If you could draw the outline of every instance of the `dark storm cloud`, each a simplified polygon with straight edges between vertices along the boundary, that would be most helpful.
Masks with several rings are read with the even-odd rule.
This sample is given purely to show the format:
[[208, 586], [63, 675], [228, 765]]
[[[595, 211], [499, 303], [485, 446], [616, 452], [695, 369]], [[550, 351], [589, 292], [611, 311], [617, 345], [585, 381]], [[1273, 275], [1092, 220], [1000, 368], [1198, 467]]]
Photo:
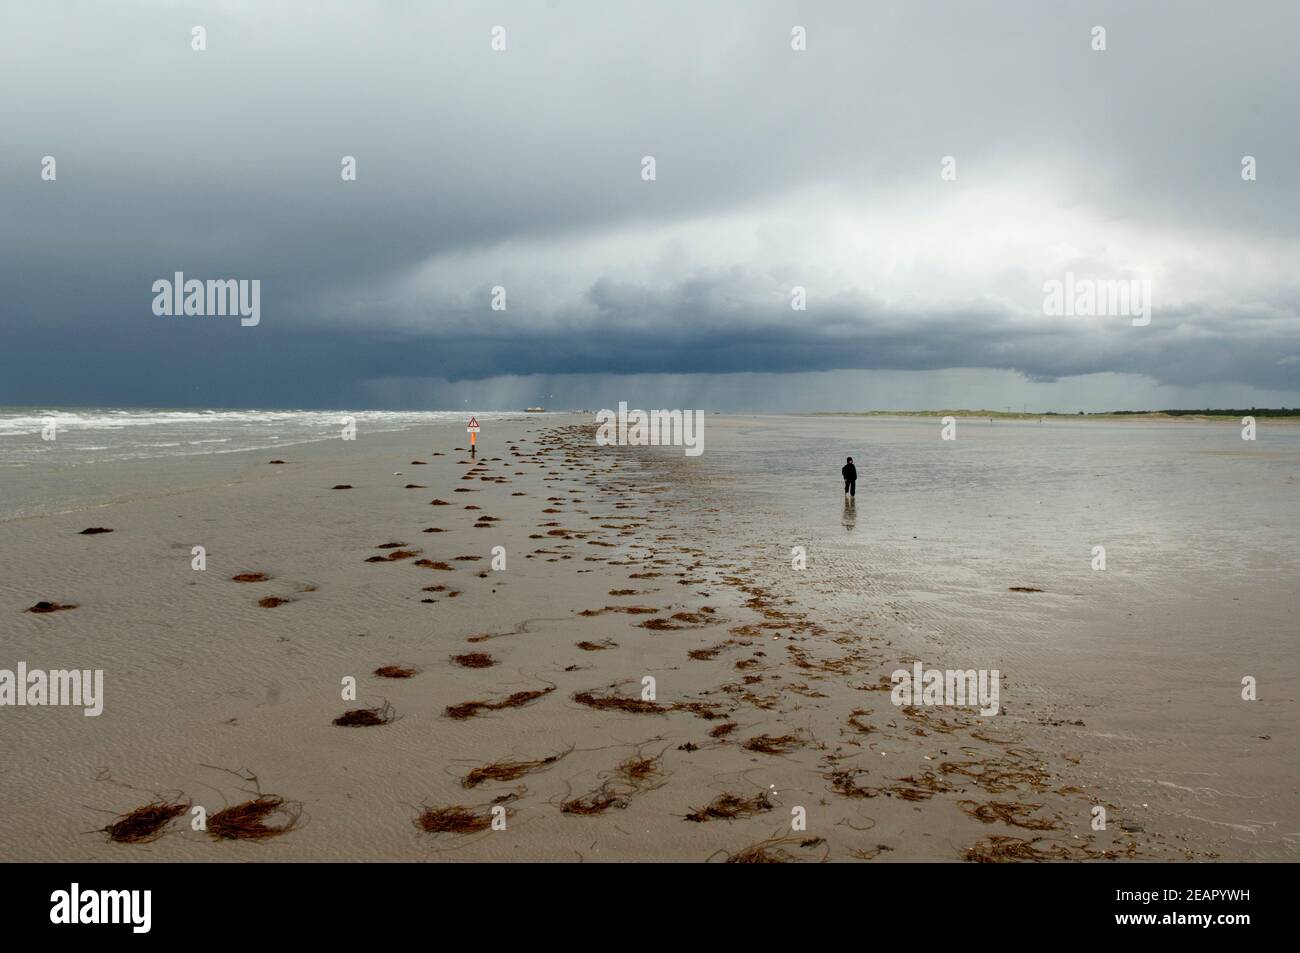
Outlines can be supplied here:
[[[345, 404], [376, 378], [486, 378], [504, 374], [789, 372], [863, 368], [1005, 367], [1038, 381], [1114, 370], [1187, 387], [1228, 381], [1300, 391], [1300, 324], [1294, 264], [1300, 218], [1300, 71], [1291, 47], [1300, 12], [1292, 3], [716, 3], [542, 4], [11, 4], [0, 40], [0, 288], [0, 334], [6, 359], [0, 401]], [[1042, 282], [1070, 268], [1100, 276], [1140, 266], [1159, 271], [1152, 326], [1046, 318], [1038, 306]], [[264, 286], [261, 326], [152, 316], [150, 283], [179, 269], [194, 278], [259, 278]], [[858, 254], [834, 239], [846, 220], [868, 231]], [[496, 316], [486, 305], [493, 284], [510, 289], [510, 311]], [[809, 311], [790, 312], [789, 287], [809, 286]], [[958, 156], [959, 181], [939, 182], [942, 155]], [[1259, 182], [1240, 181], [1241, 155], [1259, 158]], [[357, 156], [358, 181], [339, 181], [341, 156]], [[1089, 50], [1089, 28], [1106, 25], [1108, 51]], [[807, 26], [808, 51], [789, 50], [792, 25]], [[506, 26], [508, 51], [489, 50], [490, 27]], [[41, 156], [57, 157], [57, 182], [39, 180]], [[641, 182], [639, 160], [656, 156], [659, 180]], [[194, 24], [207, 27], [208, 50], [189, 49]], [[998, 198], [967, 215], [961, 202], [984, 193]]]

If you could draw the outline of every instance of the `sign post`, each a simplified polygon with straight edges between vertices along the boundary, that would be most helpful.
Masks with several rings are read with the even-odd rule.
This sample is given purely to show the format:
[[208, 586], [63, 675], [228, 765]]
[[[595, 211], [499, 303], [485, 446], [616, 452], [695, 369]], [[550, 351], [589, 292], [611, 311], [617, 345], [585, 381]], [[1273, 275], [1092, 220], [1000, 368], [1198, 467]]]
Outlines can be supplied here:
[[476, 417], [472, 416], [469, 421], [466, 428], [471, 438], [471, 456], [476, 456], [476, 440], [480, 427]]

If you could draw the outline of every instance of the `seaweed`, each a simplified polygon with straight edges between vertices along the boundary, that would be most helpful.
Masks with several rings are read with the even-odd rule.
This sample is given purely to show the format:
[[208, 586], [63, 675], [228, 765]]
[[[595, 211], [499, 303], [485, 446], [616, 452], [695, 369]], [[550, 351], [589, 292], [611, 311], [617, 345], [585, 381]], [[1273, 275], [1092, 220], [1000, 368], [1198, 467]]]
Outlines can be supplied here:
[[1070, 852], [1064, 845], [1056, 844], [1045, 850], [1036, 846], [1042, 838], [1024, 839], [1010, 836], [992, 835], [987, 842], [978, 843], [967, 850], [963, 858], [968, 862], [993, 863], [1070, 859]]
[[729, 819], [753, 817], [758, 813], [774, 809], [765, 792], [749, 797], [737, 794], [725, 793], [716, 797], [705, 807], [696, 809], [686, 815], [685, 820], [696, 822], [703, 822], [714, 819]]
[[1002, 793], [1014, 790], [1022, 784], [1041, 790], [1048, 785], [1049, 776], [1041, 768], [1013, 761], [965, 762], [943, 761], [939, 767], [944, 774], [956, 773], [971, 778], [976, 785], [991, 793]]
[[386, 725], [392, 722], [396, 718], [391, 704], [386, 701], [381, 704], [372, 708], [365, 708], [351, 709], [334, 719], [332, 723], [337, 726], [352, 727], [362, 727]]
[[490, 667], [499, 663], [490, 654], [479, 652], [471, 652], [452, 656], [451, 660], [462, 667], [473, 668], [483, 668]]
[[[774, 863], [793, 863], [802, 862], [802, 858], [797, 857], [789, 852], [786, 848], [791, 846], [810, 847], [825, 843], [819, 839], [803, 839], [785, 836], [770, 838], [751, 845], [734, 854], [729, 854], [724, 851], [720, 852], [727, 863], [763, 864]], [[822, 861], [826, 856], [824, 852]]]
[[742, 744], [743, 748], [752, 751], [770, 754], [786, 754], [800, 746], [801, 742], [797, 735], [787, 735], [775, 736], [763, 734], [749, 739]]
[[[301, 803], [287, 801], [278, 795], [260, 795], [256, 798], [221, 810], [208, 818], [206, 831], [216, 840], [231, 840], [264, 839], [289, 832], [296, 826], [301, 816]], [[265, 823], [268, 819], [277, 816], [284, 819], [277, 827]]]
[[556, 686], [550, 685], [546, 689], [516, 692], [499, 701], [472, 701], [446, 707], [443, 714], [458, 721], [474, 717], [481, 711], [493, 711], [521, 707], [556, 690]]
[[40, 601], [24, 611], [31, 613], [42, 614], [70, 610], [77, 608], [77, 604], [63, 604], [52, 601]]
[[420, 554], [420, 550], [412, 550], [396, 548], [385, 555], [378, 555], [369, 557], [365, 560], [367, 563], [384, 562], [391, 562], [414, 558]]
[[190, 809], [192, 803], [157, 800], [119, 816], [115, 821], [102, 829], [112, 842], [134, 844], [151, 842], [161, 837], [167, 824]]
[[492, 813], [478, 814], [474, 809], [459, 805], [438, 808], [424, 807], [415, 820], [415, 825], [423, 832], [432, 834], [445, 833], [470, 834], [486, 830], [491, 827], [493, 818]]
[[857, 775], [865, 772], [860, 769], [840, 769], [823, 776], [832, 782], [833, 789], [842, 796], [854, 799], [861, 799], [878, 797], [882, 792], [881, 788], [860, 786], [856, 782]]
[[592, 690], [576, 692], [572, 697], [574, 701], [598, 710], [615, 710], [639, 714], [665, 714], [672, 709], [653, 701], [610, 695], [597, 696]]
[[466, 788], [473, 788], [487, 781], [511, 781], [554, 764], [574, 750], [571, 746], [566, 751], [540, 759], [528, 761], [506, 761], [493, 763], [472, 769], [461, 781], [461, 785]]
[[965, 813], [985, 823], [993, 823], [1000, 821], [1008, 825], [1030, 830], [1046, 831], [1060, 828], [1060, 824], [1054, 819], [1031, 817], [1032, 813], [1042, 808], [1042, 804], [1031, 804], [1019, 802], [1005, 802], [991, 801], [983, 804], [968, 800], [962, 800], [957, 803]]
[[561, 803], [561, 813], [587, 816], [599, 814], [611, 808], [625, 809], [634, 795], [662, 786], [662, 750], [658, 755], [643, 757], [639, 747], [636, 754], [619, 763], [602, 781], [599, 787], [585, 795]]

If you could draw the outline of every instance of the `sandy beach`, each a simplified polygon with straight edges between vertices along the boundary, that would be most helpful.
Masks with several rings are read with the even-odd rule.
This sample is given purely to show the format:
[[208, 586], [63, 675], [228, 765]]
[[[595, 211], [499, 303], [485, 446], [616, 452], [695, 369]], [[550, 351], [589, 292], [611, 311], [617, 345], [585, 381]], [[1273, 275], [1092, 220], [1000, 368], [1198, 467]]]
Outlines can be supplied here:
[[[0, 852], [9, 861], [517, 860], [522, 861], [743, 860], [852, 861], [1293, 859], [1296, 849], [1294, 664], [1254, 658], [1280, 676], [1252, 709], [1217, 706], [1206, 716], [1232, 758], [1257, 766], [1255, 814], [1234, 826], [1160, 772], [1187, 755], [1161, 749], [1169, 713], [1077, 702], [1035, 681], [1032, 657], [1004, 672], [1001, 712], [891, 703], [890, 672], [916, 664], [979, 667], [916, 620], [944, 606], [881, 579], [837, 585], [835, 551], [813, 546], [806, 576], [791, 571], [789, 549], [763, 538], [734, 483], [667, 448], [596, 447], [590, 418], [522, 415], [491, 421], [472, 460], [460, 422], [246, 453], [194, 458], [167, 489], [131, 490], [150, 462], [104, 464], [108, 503], [0, 522], [4, 668], [103, 670], [103, 714], [88, 718], [76, 707], [12, 707], [2, 710]], [[1069, 586], [1045, 572], [1031, 583], [1054, 608], [1020, 608], [1024, 640], [1061, 627], [1121, 626], [1124, 598], [1055, 602]], [[192, 808], [214, 814], [265, 797], [267, 837], [192, 830]], [[150, 836], [125, 844], [105, 828], [151, 802], [185, 807]], [[1189, 690], [1142, 703], [1178, 709], [1172, 721], [1203, 720], [1204, 694]], [[711, 441], [763, 425], [761, 420], [710, 418]], [[1285, 626], [1295, 598], [1283, 590], [1261, 610]], [[1086, 648], [1075, 647], [1076, 682], [1094, 678]], [[1142, 654], [1136, 649], [1099, 677], [1118, 679]], [[1152, 784], [1134, 787], [1132, 763], [1150, 765]], [[1093, 827], [1096, 806], [1106, 807], [1106, 829]]]

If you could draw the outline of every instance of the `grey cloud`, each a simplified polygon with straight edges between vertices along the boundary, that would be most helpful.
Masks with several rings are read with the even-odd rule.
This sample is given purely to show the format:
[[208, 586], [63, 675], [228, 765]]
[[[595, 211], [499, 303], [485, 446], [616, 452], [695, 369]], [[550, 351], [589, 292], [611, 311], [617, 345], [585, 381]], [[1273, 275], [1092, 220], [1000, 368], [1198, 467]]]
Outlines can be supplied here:
[[[1006, 368], [1040, 382], [1102, 372], [1136, 374], [1180, 386], [1241, 383], [1300, 391], [1300, 371], [1278, 359], [1300, 353], [1297, 307], [1288, 287], [1258, 286], [1267, 321], [1246, 298], [1158, 312], [1150, 328], [1032, 325], [993, 299], [916, 314], [868, 295], [839, 294], [798, 320], [756, 298], [755, 289], [785, 280], [749, 267], [702, 272], [689, 261], [661, 284], [609, 274], [591, 280], [579, 302], [600, 320], [512, 304], [512, 319], [495, 328], [456, 302], [415, 297], [398, 305], [372, 297], [431, 259], [523, 241], [544, 243], [670, 222], [710, 220], [807, 186], [845, 195], [936, 190], [938, 157], [956, 154], [963, 186], [1021, 175], [1046, 179], [1059, 206], [1091, 207], [1116, 222], [1227, 236], [1300, 240], [1300, 124], [1296, 120], [1298, 7], [1286, 1], [1160, 5], [1121, 3], [583, 3], [323, 4], [310, 15], [266, 4], [42, 3], [10, 8], [0, 42], [0, 208], [0, 334], [7, 360], [0, 401], [67, 400], [240, 403], [245, 395], [312, 405], [375, 392], [372, 381], [405, 376], [471, 381], [503, 375], [777, 373], [858, 369]], [[261, 278], [268, 316], [255, 333], [193, 321], [160, 322], [148, 313], [149, 282], [173, 273]], [[649, 189], [636, 176], [641, 155], [656, 155], [660, 179]], [[1260, 181], [1245, 185], [1236, 172], [1242, 153], [1259, 157]], [[1109, 51], [1091, 54], [1086, 39], [1094, 22], [1107, 26]], [[58, 183], [40, 182], [37, 163], [47, 153], [59, 159]], [[789, 27], [807, 25], [809, 52], [790, 54]], [[489, 52], [488, 28], [507, 26], [509, 52]], [[359, 181], [339, 182], [339, 158], [357, 155]], [[189, 27], [207, 26], [209, 50], [189, 51]]]

